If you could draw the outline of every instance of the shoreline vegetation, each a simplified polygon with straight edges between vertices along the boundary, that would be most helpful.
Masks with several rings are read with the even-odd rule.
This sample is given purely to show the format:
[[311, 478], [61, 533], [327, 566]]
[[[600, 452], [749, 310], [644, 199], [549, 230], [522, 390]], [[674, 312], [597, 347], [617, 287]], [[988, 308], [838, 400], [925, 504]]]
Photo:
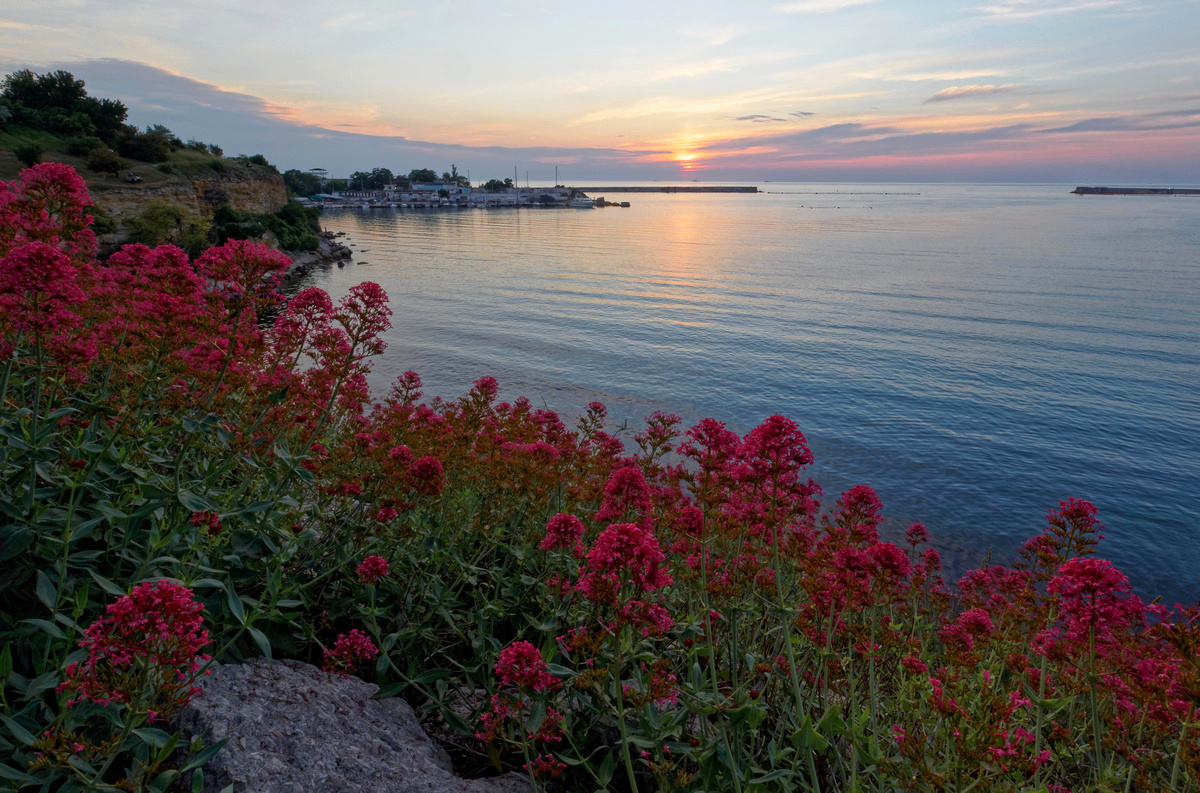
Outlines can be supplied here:
[[944, 582], [934, 539], [916, 522], [898, 545], [878, 538], [884, 507], [867, 484], [850, 488], [823, 512], [806, 439], [794, 421], [775, 415], [740, 437], [712, 418], [685, 429], [675, 415], [653, 413], [628, 447], [608, 432], [605, 406], [594, 402], [574, 424], [523, 399], [499, 402], [497, 381], [484, 375], [461, 399], [423, 401], [419, 375], [405, 372], [386, 394], [371, 394], [365, 380], [392, 312], [382, 288], [364, 281], [336, 304], [319, 288], [304, 289], [283, 306], [274, 288], [291, 262], [266, 246], [235, 238], [193, 257], [173, 245], [128, 245], [99, 262], [86, 183], [67, 165], [43, 162], [0, 187], [0, 557], [0, 785], [12, 790], [164, 790], [197, 784], [222, 742], [184, 744], [175, 717], [201, 692], [196, 682], [215, 663], [292, 658], [381, 685], [378, 697], [402, 696], [420, 712], [467, 776], [519, 770], [536, 790], [685, 791], [1196, 791], [1200, 782], [1200, 605], [1145, 604], [1103, 554], [1101, 518], [1091, 504], [1069, 497], [1052, 508], [1015, 563], [974, 569], [955, 584]]

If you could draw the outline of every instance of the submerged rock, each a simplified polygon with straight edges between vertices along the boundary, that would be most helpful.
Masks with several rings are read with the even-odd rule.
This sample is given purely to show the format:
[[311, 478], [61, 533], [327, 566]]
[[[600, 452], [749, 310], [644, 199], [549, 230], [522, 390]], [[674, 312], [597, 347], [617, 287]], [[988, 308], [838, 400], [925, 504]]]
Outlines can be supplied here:
[[453, 775], [450, 757], [426, 735], [410, 706], [401, 699], [373, 700], [378, 687], [354, 677], [342, 678], [301, 662], [257, 660], [241, 665], [219, 666], [202, 683], [205, 692], [184, 709], [179, 721], [187, 742], [200, 735], [209, 743], [229, 737], [228, 743], [204, 768], [204, 793], [216, 793], [232, 783], [235, 793], [309, 793], [317, 791], [371, 793], [528, 793], [529, 781], [515, 774], [489, 779], [468, 780]]

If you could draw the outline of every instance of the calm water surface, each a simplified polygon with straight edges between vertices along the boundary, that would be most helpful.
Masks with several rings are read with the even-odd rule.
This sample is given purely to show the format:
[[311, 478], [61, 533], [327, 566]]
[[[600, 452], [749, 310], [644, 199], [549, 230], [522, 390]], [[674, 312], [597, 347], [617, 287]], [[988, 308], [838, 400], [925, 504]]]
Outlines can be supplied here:
[[632, 208], [594, 210], [328, 211], [322, 223], [356, 244], [356, 264], [314, 272], [307, 280], [338, 297], [359, 280], [375, 280], [391, 295], [394, 327], [372, 377], [378, 394], [406, 368], [421, 373], [428, 396], [457, 397], [484, 373], [497, 377], [507, 400], [523, 394], [571, 417], [593, 398], [605, 402], [626, 443], [645, 415], [656, 408], [677, 412], [689, 423], [712, 415], [742, 434], [772, 412], [792, 417], [807, 435], [818, 461], [812, 473], [830, 494], [865, 481], [879, 492], [895, 532], [912, 520], [925, 521], [957, 572], [985, 558], [1004, 559], [1044, 525], [1044, 511], [1069, 495], [1092, 500], [1108, 528], [1102, 549], [1146, 595], [1193, 602], [1200, 594], [1200, 199], [1075, 197], [1064, 186], [926, 185], [775, 185], [758, 195], [612, 195]]

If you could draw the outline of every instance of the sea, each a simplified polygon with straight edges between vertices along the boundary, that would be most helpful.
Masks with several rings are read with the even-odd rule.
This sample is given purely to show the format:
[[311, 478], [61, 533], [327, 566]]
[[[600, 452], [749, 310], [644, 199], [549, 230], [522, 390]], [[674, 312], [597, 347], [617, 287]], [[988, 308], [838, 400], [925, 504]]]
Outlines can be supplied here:
[[1142, 598], [1194, 604], [1200, 596], [1200, 198], [1075, 196], [1070, 185], [763, 183], [756, 194], [610, 194], [630, 208], [453, 210], [328, 209], [320, 221], [354, 246], [354, 263], [315, 270], [293, 289], [317, 285], [337, 299], [362, 280], [377, 281], [390, 295], [393, 325], [370, 379], [378, 396], [406, 369], [420, 373], [427, 397], [455, 398], [483, 374], [498, 378], [504, 400], [523, 396], [572, 420], [594, 399], [609, 407], [609, 428], [634, 449], [632, 436], [655, 409], [679, 414], [687, 426], [710, 416], [743, 434], [769, 415], [784, 414], [801, 426], [817, 459], [810, 471], [832, 502], [840, 492], [863, 482], [875, 489], [886, 510], [885, 536], [898, 537], [911, 521], [926, 523], [953, 579], [975, 565], [1011, 561], [1023, 542], [1046, 527], [1046, 512], [1070, 496], [1093, 501], [1106, 528], [1098, 553], [1122, 569]]

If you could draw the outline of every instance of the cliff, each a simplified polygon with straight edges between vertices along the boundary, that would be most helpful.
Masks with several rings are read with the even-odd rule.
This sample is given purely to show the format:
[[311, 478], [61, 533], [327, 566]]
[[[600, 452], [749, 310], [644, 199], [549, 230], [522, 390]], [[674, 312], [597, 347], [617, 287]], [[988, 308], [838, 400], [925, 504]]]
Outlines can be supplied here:
[[94, 200], [107, 213], [117, 219], [139, 214], [151, 203], [158, 201], [182, 207], [191, 215], [209, 216], [218, 205], [227, 204], [240, 211], [263, 214], [275, 212], [282, 208], [288, 199], [281, 175], [264, 168], [236, 166], [220, 172], [207, 169], [203, 172], [188, 176], [173, 175], [165, 179], [150, 179], [134, 184], [115, 178], [89, 178], [89, 187]]

